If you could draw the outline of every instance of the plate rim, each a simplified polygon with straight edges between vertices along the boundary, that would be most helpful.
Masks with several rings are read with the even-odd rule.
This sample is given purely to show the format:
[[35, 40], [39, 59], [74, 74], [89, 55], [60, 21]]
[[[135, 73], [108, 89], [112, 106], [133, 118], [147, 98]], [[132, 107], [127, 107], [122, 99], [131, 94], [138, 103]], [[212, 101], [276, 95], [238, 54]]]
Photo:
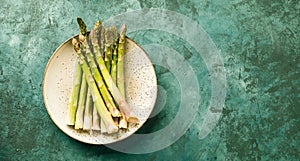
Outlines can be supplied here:
[[66, 135], [77, 141], [88, 144], [95, 145], [102, 145], [111, 144], [122, 141], [126, 139], [134, 134], [146, 123], [154, 109], [157, 99], [158, 92], [157, 75], [153, 64], [149, 56], [145, 50], [136, 42], [127, 36], [126, 35], [126, 39], [130, 40], [132, 42], [142, 50], [145, 54], [146, 59], [151, 63], [151, 67], [154, 72], [155, 90], [154, 100], [153, 107], [152, 106], [148, 116], [146, 117], [146, 121], [142, 123], [138, 129], [131, 134], [125, 137], [120, 140], [117, 140], [113, 142], [107, 143], [99, 143], [87, 142], [74, 137], [66, 133], [58, 124], [52, 117], [49, 112], [49, 108], [46, 103], [45, 83], [45, 77], [49, 68], [50, 64], [56, 56], [59, 50], [67, 43], [73, 39], [71, 38], [75, 38], [79, 36], [79, 34], [76, 34], [66, 40], [58, 46], [52, 54], [47, 63], [44, 70], [42, 82], [42, 92], [43, 102], [47, 112], [55, 126]]

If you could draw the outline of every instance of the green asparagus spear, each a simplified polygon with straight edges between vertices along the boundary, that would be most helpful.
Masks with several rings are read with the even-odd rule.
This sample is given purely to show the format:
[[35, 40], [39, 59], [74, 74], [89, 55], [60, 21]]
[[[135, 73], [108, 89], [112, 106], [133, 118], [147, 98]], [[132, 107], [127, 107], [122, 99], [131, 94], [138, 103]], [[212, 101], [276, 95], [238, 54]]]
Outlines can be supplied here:
[[78, 102], [79, 92], [81, 82], [82, 72], [80, 64], [76, 62], [75, 75], [74, 73], [73, 80], [73, 85], [72, 87], [70, 96], [68, 105], [67, 118], [67, 125], [74, 125], [75, 123], [75, 118], [77, 106]]
[[85, 75], [83, 72], [82, 77], [81, 86], [79, 98], [78, 105], [76, 113], [75, 125], [75, 129], [82, 129], [83, 127], [84, 110], [85, 108], [85, 102], [87, 94], [87, 83], [84, 75]]
[[79, 45], [78, 41], [74, 38], [73, 38], [72, 42], [75, 50], [80, 60], [81, 67], [82, 69], [88, 84], [93, 100], [95, 107], [97, 110], [97, 111], [104, 122], [105, 126], [107, 127], [108, 133], [113, 133], [118, 131], [118, 128], [114, 122], [109, 111], [107, 109], [98, 90], [97, 86], [90, 70], [86, 60], [85, 61], [84, 54], [79, 46]]
[[120, 32], [120, 36], [118, 46], [118, 54], [117, 71], [117, 86], [119, 89], [123, 97], [125, 98], [124, 75], [124, 56], [125, 40], [126, 26], [125, 23], [122, 27]]
[[[125, 41], [126, 25], [124, 24], [121, 28], [119, 41], [118, 46], [118, 54], [117, 71], [117, 86], [120, 91], [120, 92], [125, 99], [125, 92], [124, 75], [124, 59]], [[127, 128], [127, 123], [125, 117], [125, 115], [122, 111], [121, 116], [119, 122], [119, 127], [122, 128]]]

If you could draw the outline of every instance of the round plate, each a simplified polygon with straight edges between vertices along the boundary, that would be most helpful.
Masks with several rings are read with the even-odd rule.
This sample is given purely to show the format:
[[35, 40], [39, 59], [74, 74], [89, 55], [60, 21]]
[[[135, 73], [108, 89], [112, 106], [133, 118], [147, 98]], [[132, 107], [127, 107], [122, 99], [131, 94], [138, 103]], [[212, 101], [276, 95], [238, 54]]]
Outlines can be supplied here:
[[114, 134], [103, 134], [98, 131], [92, 131], [76, 130], [72, 127], [66, 125], [67, 111], [67, 107], [73, 79], [73, 73], [75, 68], [76, 54], [73, 48], [70, 37], [70, 39], [60, 45], [51, 57], [45, 69], [43, 81], [43, 97], [46, 108], [53, 122], [66, 134], [75, 139], [86, 143], [95, 144], [107, 144], [122, 140], [133, 134], [135, 132], [143, 125], [149, 116], [154, 106], [157, 95], [157, 81], [155, 72], [152, 63], [143, 49], [130, 39], [126, 38], [125, 73], [125, 82], [126, 98], [135, 115], [139, 118], [139, 123], [134, 125], [129, 125], [128, 130], [119, 130], [119, 132]]

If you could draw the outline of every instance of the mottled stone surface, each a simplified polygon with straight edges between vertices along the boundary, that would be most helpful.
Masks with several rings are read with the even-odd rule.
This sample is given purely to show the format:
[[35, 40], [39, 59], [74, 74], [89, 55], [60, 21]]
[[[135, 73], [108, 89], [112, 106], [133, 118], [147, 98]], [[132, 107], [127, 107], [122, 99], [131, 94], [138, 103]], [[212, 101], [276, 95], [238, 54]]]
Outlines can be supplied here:
[[[300, 154], [300, 72], [300, 39], [299, 32], [300, 2], [296, 0], [224, 0], [160, 1], [132, 0], [107, 2], [82, 0], [76, 2], [64, 0], [41, 1], [29, 0], [0, 0], [0, 7], [0, 110], [0, 160], [131, 160], [300, 160]], [[61, 132], [54, 124], [47, 113], [42, 99], [42, 81], [44, 69], [51, 55], [58, 46], [68, 38], [78, 33], [76, 21], [76, 15], [82, 17], [90, 28], [97, 18], [104, 20], [122, 13], [145, 8], [162, 8], [180, 13], [190, 18], [199, 24], [205, 30], [221, 52], [226, 72], [227, 80], [226, 102], [220, 119], [217, 125], [209, 135], [203, 139], [199, 139], [199, 124], [202, 120], [201, 113], [197, 115], [189, 130], [176, 142], [167, 148], [153, 153], [136, 155], [120, 153], [103, 146], [90, 145], [78, 142]], [[142, 45], [157, 43], [174, 49], [186, 59], [197, 75], [201, 92], [201, 100], [199, 108], [208, 106], [211, 85], [206, 67], [198, 53], [185, 41], [173, 35], [159, 31], [147, 30], [130, 33], [129, 36]], [[167, 125], [177, 113], [181, 93], [178, 82], [172, 74], [165, 68], [156, 66], [156, 70], [159, 84], [167, 94], [162, 111], [157, 115], [149, 120], [138, 133], [149, 133], [161, 129]]]

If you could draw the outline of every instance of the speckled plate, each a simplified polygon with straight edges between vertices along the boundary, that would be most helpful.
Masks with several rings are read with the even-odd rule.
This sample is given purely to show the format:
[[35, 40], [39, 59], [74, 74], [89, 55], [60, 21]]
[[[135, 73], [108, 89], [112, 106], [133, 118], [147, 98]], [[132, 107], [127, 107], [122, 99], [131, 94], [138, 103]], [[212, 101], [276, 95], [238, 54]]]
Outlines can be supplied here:
[[125, 82], [126, 98], [134, 113], [139, 119], [139, 123], [135, 125], [130, 125], [128, 130], [119, 130], [119, 132], [114, 134], [102, 134], [98, 131], [90, 131], [76, 130], [71, 127], [66, 125], [67, 106], [71, 89], [74, 69], [75, 69], [76, 55], [71, 42], [71, 39], [69, 39], [58, 47], [51, 57], [45, 69], [43, 81], [43, 97], [46, 108], [53, 122], [65, 133], [76, 140], [92, 144], [107, 144], [116, 142], [124, 139], [128, 137], [138, 130], [145, 122], [149, 116], [155, 104], [157, 93], [157, 81], [155, 72], [152, 64], [145, 51], [132, 40], [127, 38], [126, 40], [125, 73]]

